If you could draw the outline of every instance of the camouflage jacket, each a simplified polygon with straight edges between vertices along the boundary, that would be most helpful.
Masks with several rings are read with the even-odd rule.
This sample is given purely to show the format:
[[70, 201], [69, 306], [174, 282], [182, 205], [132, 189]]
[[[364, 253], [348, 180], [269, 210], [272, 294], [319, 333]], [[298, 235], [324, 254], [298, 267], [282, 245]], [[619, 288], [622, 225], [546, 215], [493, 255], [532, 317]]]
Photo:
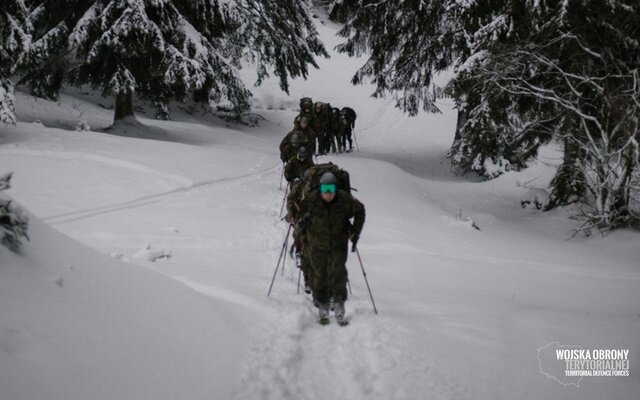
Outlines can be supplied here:
[[301, 130], [300, 123], [300, 119], [303, 117], [307, 117], [309, 121], [307, 128], [305, 130], [310, 129], [312, 134], [314, 138], [317, 138], [317, 135], [320, 130], [320, 123], [317, 116], [313, 111], [310, 112], [301, 112], [294, 120], [294, 130]]
[[350, 236], [359, 237], [365, 221], [365, 208], [363, 204], [346, 191], [338, 190], [333, 201], [328, 203], [321, 198], [319, 191], [314, 191], [301, 202], [300, 218], [297, 227], [311, 247], [318, 249], [339, 249], [347, 246]]
[[[303, 146], [307, 148], [310, 152], [313, 152], [315, 148], [315, 138], [311, 137], [309, 133], [303, 131], [293, 130], [288, 133], [285, 136], [282, 140], [279, 147], [280, 153], [280, 157], [283, 163], [287, 163], [289, 160], [297, 155], [297, 150], [299, 146]], [[291, 143], [291, 138], [293, 134], [297, 134], [300, 140], [300, 143], [298, 147], [294, 147]]]
[[331, 116], [331, 109], [329, 105], [325, 103], [319, 103], [321, 106], [319, 113], [317, 107], [315, 107], [315, 113], [318, 121], [317, 125], [318, 129], [315, 133], [323, 137], [330, 128]]
[[298, 160], [297, 156], [290, 159], [285, 166], [284, 171], [284, 176], [286, 180], [290, 183], [296, 179], [302, 180], [303, 177], [306, 170], [314, 165], [315, 165], [311, 156], [308, 157], [302, 161]]

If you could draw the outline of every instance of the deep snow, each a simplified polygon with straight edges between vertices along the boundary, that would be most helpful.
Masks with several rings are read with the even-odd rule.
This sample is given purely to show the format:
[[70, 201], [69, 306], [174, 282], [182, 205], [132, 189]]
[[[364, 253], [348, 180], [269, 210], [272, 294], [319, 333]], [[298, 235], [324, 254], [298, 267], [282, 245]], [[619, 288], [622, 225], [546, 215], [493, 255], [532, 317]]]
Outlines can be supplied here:
[[[487, 182], [452, 175], [444, 157], [452, 139], [456, 113], [447, 99], [438, 103], [444, 113], [409, 118], [393, 108], [393, 99], [370, 99], [371, 86], [353, 87], [346, 83], [361, 61], [332, 53], [306, 81], [292, 81], [290, 97], [280, 92], [274, 80], [255, 90], [254, 111], [265, 118], [257, 128], [229, 124], [198, 109], [174, 108], [173, 121], [156, 121], [137, 115], [145, 126], [111, 134], [72, 130], [81, 118], [96, 130], [109, 126], [114, 111], [104, 108], [110, 101], [76, 90], [66, 92], [58, 103], [36, 100], [18, 91], [18, 127], [0, 127], [0, 172], [15, 170], [10, 196], [32, 213], [31, 239], [17, 255], [0, 248], [0, 399], [455, 399], [543, 399], [636, 399], [640, 386], [636, 365], [640, 360], [640, 250], [638, 233], [620, 230], [605, 237], [578, 235], [568, 241], [579, 222], [569, 218], [574, 209], [545, 213], [519, 205], [523, 197], [546, 186], [561, 155], [551, 145], [529, 169]], [[297, 272], [288, 258], [283, 275], [277, 275], [271, 297], [266, 296], [287, 226], [278, 218], [282, 199], [277, 144], [291, 127], [300, 96], [357, 109], [356, 135], [360, 152], [323, 158], [348, 169], [358, 198], [367, 206], [367, 220], [359, 247], [379, 313], [374, 315], [357, 258], [350, 256], [348, 264], [353, 295], [347, 304], [350, 327], [318, 326], [308, 296], [296, 294]], [[583, 378], [578, 385], [563, 385], [541, 373], [537, 350], [553, 342], [590, 348], [630, 349], [630, 378]], [[337, 43], [334, 25], [325, 21], [318, 26], [328, 49]]]

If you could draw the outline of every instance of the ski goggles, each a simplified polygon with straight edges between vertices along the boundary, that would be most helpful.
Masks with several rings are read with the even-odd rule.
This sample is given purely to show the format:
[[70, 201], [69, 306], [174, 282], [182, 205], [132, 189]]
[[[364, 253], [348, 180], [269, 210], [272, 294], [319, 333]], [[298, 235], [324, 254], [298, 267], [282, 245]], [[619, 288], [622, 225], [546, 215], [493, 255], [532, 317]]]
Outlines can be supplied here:
[[324, 194], [325, 193], [336, 193], [336, 185], [332, 183], [333, 184], [321, 184], [320, 187], [320, 192]]

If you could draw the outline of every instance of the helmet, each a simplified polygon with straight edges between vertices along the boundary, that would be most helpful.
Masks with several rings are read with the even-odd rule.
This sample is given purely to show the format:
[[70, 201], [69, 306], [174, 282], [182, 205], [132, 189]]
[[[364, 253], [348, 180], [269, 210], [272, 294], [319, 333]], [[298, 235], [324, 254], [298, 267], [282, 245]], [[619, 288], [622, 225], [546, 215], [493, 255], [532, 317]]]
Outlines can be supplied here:
[[298, 144], [300, 143], [300, 139], [298, 134], [297, 133], [293, 133], [290, 139], [290, 143], [293, 145]]
[[[334, 174], [330, 172], [325, 172], [320, 179], [320, 185], [319, 190], [322, 195], [329, 194], [335, 194], [337, 191], [337, 182], [336, 178]], [[330, 198], [323, 197], [324, 200], [330, 201]]]
[[297, 154], [298, 158], [298, 159], [302, 160], [307, 158], [309, 155], [309, 153], [306, 147], [303, 146], [299, 147]]
[[308, 125], [309, 121], [309, 118], [306, 116], [302, 116], [300, 119], [300, 124], [301, 124], [305, 123], [304, 124]]
[[325, 172], [321, 177], [319, 183], [322, 184], [336, 184], [337, 182], [337, 180], [334, 174], [330, 172]]

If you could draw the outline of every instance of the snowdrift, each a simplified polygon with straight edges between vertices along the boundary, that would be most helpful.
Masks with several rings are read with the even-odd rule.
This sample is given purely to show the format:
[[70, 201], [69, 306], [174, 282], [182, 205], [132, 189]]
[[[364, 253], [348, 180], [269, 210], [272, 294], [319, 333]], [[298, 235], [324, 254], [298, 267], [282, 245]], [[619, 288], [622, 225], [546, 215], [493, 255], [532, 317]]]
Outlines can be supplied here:
[[119, 261], [84, 246], [53, 229], [31, 214], [29, 232], [31, 239], [16, 255], [0, 246], [0, 398], [9, 399], [228, 399], [232, 381], [236, 380], [240, 358], [236, 351], [246, 339], [243, 319], [234, 315], [233, 310], [193, 291], [172, 279], [137, 266]]

